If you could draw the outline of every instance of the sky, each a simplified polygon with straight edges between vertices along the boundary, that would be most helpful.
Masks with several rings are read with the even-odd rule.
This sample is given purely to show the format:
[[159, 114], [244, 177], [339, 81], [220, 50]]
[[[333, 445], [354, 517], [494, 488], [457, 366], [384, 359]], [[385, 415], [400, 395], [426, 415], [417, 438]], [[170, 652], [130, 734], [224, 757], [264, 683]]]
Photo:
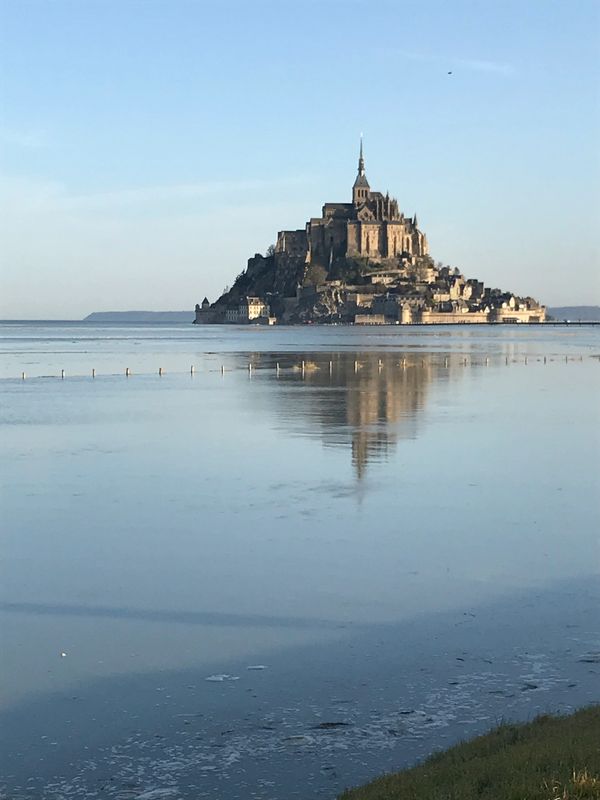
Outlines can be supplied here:
[[398, 0], [219, 0], [0, 0], [0, 317], [12, 319], [77, 319], [98, 310], [188, 310], [206, 295], [213, 302], [256, 252], [264, 252], [282, 229], [298, 229], [327, 202], [348, 202], [356, 172], [360, 133], [364, 134], [366, 172], [372, 188], [395, 195], [407, 216], [417, 212], [433, 257], [493, 286], [535, 297], [549, 305], [600, 304], [600, 80], [599, 76], [600, 2], [596, 0], [470, 0], [405, 2]]

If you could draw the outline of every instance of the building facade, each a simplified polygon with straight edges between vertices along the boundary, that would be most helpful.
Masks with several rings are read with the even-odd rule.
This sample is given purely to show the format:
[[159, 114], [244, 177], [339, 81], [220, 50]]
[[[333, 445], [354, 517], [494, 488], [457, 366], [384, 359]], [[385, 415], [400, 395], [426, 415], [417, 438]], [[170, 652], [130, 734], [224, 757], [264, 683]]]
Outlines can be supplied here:
[[[251, 296], [244, 296], [237, 304], [229, 306], [225, 309], [224, 316], [224, 321], [229, 324], [244, 324], [261, 320], [268, 321], [270, 313], [268, 304], [259, 297]], [[198, 322], [203, 320], [199, 320], [197, 314], [196, 319]]]

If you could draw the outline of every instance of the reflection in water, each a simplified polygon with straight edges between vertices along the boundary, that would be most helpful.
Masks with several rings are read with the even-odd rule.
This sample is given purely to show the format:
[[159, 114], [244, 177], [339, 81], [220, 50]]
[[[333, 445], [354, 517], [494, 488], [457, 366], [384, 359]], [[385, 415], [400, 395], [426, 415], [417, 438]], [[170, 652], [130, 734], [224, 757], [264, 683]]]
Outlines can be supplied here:
[[[277, 384], [281, 391], [275, 393], [278, 413], [284, 416], [286, 425], [293, 427], [299, 414], [313, 422], [308, 428], [314, 433], [316, 424], [325, 446], [351, 446], [353, 464], [358, 480], [363, 479], [368, 462], [385, 460], [398, 439], [416, 439], [418, 418], [425, 406], [429, 384], [436, 380], [447, 380], [459, 370], [459, 357], [451, 358], [434, 354], [386, 354], [366, 352], [326, 354], [313, 352], [297, 355], [292, 362], [281, 357]], [[264, 362], [264, 354], [255, 354], [253, 361], [257, 366]]]

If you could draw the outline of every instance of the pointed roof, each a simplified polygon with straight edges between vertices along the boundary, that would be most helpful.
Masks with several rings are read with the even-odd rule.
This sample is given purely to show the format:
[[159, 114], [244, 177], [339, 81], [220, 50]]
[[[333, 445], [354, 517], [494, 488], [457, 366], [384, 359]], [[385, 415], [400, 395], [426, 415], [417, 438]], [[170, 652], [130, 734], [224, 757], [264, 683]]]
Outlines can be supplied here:
[[358, 173], [356, 179], [354, 183], [354, 188], [359, 187], [370, 188], [365, 172], [365, 165], [363, 153], [363, 139], [361, 133], [360, 143], [360, 147], [358, 165]]

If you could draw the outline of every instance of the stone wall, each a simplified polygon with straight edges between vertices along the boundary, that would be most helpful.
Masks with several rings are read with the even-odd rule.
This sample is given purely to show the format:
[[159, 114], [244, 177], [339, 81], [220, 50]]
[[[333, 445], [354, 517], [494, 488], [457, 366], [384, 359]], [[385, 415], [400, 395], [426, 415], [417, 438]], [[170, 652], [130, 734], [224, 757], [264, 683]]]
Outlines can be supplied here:
[[289, 231], [280, 231], [278, 234], [275, 250], [276, 253], [287, 253], [288, 255], [297, 256], [305, 254], [308, 248], [307, 234], [306, 229], [300, 229]]
[[386, 324], [386, 320], [384, 314], [356, 314], [354, 320], [354, 325], [379, 325]]
[[386, 224], [385, 236], [386, 240], [385, 247], [387, 257], [395, 257], [400, 255], [403, 251], [404, 226], [400, 223], [394, 222]]
[[488, 312], [483, 311], [477, 312], [441, 312], [430, 310], [422, 310], [419, 321], [424, 324], [470, 324], [485, 323], [489, 321]]

